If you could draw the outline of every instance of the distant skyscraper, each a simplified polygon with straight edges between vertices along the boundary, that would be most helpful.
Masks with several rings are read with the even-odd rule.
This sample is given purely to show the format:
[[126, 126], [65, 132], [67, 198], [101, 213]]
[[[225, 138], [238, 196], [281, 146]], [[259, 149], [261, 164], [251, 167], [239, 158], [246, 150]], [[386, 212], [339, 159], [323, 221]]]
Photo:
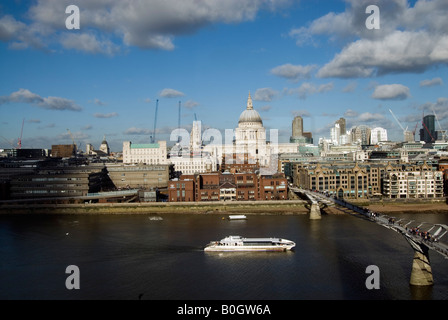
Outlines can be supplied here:
[[336, 122], [333, 128], [330, 129], [331, 142], [336, 145], [339, 145], [340, 141], [341, 132], [340, 128], [340, 124], [336, 121]]
[[371, 144], [375, 144], [382, 141], [386, 141], [388, 140], [387, 131], [386, 129], [379, 127], [377, 127], [371, 130], [371, 135], [370, 142]]
[[339, 125], [340, 132], [339, 135], [345, 135], [346, 133], [346, 122], [345, 118], [341, 118], [334, 123]]
[[352, 142], [358, 142], [362, 145], [369, 145], [370, 143], [371, 133], [371, 129], [363, 124], [352, 129]]
[[428, 116], [424, 116], [422, 124], [423, 127], [420, 130], [420, 141], [423, 141], [427, 143], [433, 142], [438, 139], [437, 138], [437, 134], [435, 128], [435, 116], [433, 115], [426, 115]]
[[194, 120], [192, 129], [190, 135], [190, 151], [194, 152], [195, 153], [201, 152], [202, 142], [201, 122], [202, 121], [195, 121]]
[[303, 135], [303, 118], [300, 116], [296, 116], [293, 121], [292, 124], [292, 136], [295, 137], [302, 137]]
[[303, 129], [303, 118], [300, 116], [296, 116], [293, 121], [292, 124], [292, 135], [290, 138], [290, 143], [300, 143], [302, 144], [313, 143], [312, 133], [310, 132], [304, 132]]
[[347, 143], [351, 140], [347, 135], [346, 126], [346, 120], [342, 117], [336, 121], [335, 122], [334, 126], [330, 129], [330, 138], [331, 142], [335, 145], [343, 145]]
[[407, 142], [414, 142], [415, 136], [414, 138], [414, 133], [412, 131], [406, 130], [404, 132], [404, 141]]

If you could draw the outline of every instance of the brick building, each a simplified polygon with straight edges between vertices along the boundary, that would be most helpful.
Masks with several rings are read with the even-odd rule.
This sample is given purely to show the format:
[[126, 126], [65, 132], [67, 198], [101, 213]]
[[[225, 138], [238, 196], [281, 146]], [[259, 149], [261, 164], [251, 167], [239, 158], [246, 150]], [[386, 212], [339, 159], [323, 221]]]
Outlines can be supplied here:
[[174, 180], [169, 182], [169, 201], [173, 202], [188, 201], [238, 201], [261, 200], [272, 200], [287, 199], [287, 180], [283, 174], [278, 174], [270, 176], [257, 175], [256, 173], [244, 173], [214, 172], [212, 173], [190, 175], [182, 175], [179, 180]]

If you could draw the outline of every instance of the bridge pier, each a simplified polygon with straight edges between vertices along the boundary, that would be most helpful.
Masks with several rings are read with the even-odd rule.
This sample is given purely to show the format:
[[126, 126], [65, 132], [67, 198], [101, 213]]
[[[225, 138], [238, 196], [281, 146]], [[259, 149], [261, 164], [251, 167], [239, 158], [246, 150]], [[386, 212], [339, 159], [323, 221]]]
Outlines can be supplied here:
[[321, 213], [320, 208], [318, 203], [312, 203], [310, 209], [310, 220], [316, 220], [321, 219]]
[[428, 248], [420, 245], [419, 246], [421, 250], [416, 250], [414, 247], [414, 255], [411, 275], [410, 280], [410, 284], [416, 286], [430, 286], [434, 284], [432, 271], [429, 259], [429, 255]]

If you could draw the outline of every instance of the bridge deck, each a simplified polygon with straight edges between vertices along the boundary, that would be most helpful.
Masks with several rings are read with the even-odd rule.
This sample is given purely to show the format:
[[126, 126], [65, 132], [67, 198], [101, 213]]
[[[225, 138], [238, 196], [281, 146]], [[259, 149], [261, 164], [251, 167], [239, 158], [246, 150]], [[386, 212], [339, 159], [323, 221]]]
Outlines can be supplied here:
[[[412, 220], [398, 219], [392, 216], [390, 216], [361, 207], [355, 205], [340, 199], [330, 197], [318, 192], [312, 192], [307, 190], [292, 188], [292, 191], [301, 193], [307, 196], [311, 203], [315, 203], [317, 202], [335, 206], [344, 207], [369, 219], [369, 220], [403, 235], [413, 248], [420, 251], [420, 247], [424, 246], [437, 252], [446, 258], [448, 258], [448, 245], [446, 240], [448, 232], [448, 226], [443, 224], [434, 224], [423, 222], [419, 222]], [[418, 244], [418, 247], [412, 244]]]

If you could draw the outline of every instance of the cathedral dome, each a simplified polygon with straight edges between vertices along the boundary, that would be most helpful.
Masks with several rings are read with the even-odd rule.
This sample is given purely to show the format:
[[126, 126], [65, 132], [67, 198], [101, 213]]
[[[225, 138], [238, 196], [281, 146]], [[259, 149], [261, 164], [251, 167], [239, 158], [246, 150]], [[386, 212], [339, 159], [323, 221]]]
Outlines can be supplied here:
[[238, 123], [258, 123], [262, 125], [263, 123], [261, 118], [259, 114], [256, 110], [253, 109], [252, 100], [249, 92], [249, 95], [247, 103], [247, 108], [240, 115]]
[[262, 124], [262, 122], [261, 118], [259, 114], [256, 110], [244, 110], [241, 114], [239, 119], [239, 123], [250, 122], [257, 122]]

